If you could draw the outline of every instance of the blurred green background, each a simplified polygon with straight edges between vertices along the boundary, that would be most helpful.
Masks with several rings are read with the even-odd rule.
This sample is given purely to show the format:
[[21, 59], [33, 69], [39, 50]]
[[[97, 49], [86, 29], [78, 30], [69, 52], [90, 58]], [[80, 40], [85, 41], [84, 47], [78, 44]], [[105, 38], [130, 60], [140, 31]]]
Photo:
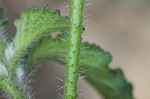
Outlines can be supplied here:
[[[126, 77], [134, 86], [134, 95], [136, 99], [150, 99], [150, 52], [150, 5], [150, 0], [91, 0], [89, 6], [85, 7], [85, 16], [89, 16], [84, 18], [84, 24], [86, 29], [83, 35], [83, 39], [92, 43], [95, 43], [111, 53], [113, 57], [113, 60], [111, 64], [111, 68], [115, 68], [117, 67], [122, 68], [124, 72]], [[54, 77], [57, 76], [62, 79], [64, 78], [63, 74], [64, 70], [63, 66], [53, 62], [43, 62], [37, 66], [39, 67], [35, 73], [34, 71], [34, 83], [32, 84], [33, 88], [33, 92], [36, 92], [35, 97], [38, 99], [56, 99], [58, 93], [56, 85], [62, 85], [64, 84]], [[53, 9], [59, 9], [62, 11], [62, 15], [69, 15], [69, 7], [68, 9], [69, 1], [67, 0], [0, 0], [2, 4], [5, 8], [6, 13], [10, 20], [7, 28], [8, 28], [7, 32], [12, 36], [16, 35], [15, 34], [15, 28], [13, 25], [14, 19], [19, 17], [20, 12], [28, 7], [32, 5], [37, 6], [40, 8], [45, 5], [49, 5]], [[93, 87], [91, 87], [85, 80], [79, 80], [79, 87], [86, 90], [80, 91], [81, 94], [85, 93], [87, 94], [80, 95], [78, 99], [102, 99], [98, 94]], [[63, 90], [58, 91], [61, 93]]]

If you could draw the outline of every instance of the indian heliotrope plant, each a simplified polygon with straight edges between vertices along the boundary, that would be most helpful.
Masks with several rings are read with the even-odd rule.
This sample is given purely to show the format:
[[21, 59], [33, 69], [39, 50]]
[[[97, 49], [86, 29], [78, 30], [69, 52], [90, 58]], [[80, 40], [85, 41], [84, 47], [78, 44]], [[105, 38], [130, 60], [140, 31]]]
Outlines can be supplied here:
[[[59, 58], [67, 61], [66, 73], [66, 79], [64, 86], [65, 86], [64, 91], [64, 99], [75, 99], [78, 95], [76, 92], [76, 83], [79, 78], [84, 75], [87, 76], [86, 80], [90, 83], [102, 94], [105, 99], [133, 99], [132, 92], [132, 87], [130, 83], [126, 81], [124, 75], [120, 69], [110, 69], [108, 65], [111, 61], [111, 56], [110, 54], [94, 44], [90, 44], [87, 42], [82, 42], [81, 38], [81, 34], [84, 30], [84, 27], [82, 25], [82, 19], [83, 5], [84, 1], [80, 0], [72, 0], [71, 5], [70, 18], [68, 17], [61, 16], [59, 10], [52, 11], [50, 8], [46, 6], [41, 10], [36, 7], [31, 7], [21, 13], [20, 18], [16, 19], [14, 23], [16, 27], [16, 35], [13, 39], [9, 37], [4, 34], [5, 26], [7, 22], [7, 19], [4, 14], [2, 8], [0, 8], [0, 90], [4, 91], [9, 99], [32, 99], [33, 97], [30, 92], [30, 87], [28, 87], [28, 77], [31, 71], [35, 69], [37, 63], [43, 60], [49, 60], [58, 62], [62, 64], [66, 64], [65, 61], [60, 61]], [[50, 37], [52, 32], [59, 32], [55, 38]], [[67, 55], [67, 60], [65, 56], [64, 55]], [[72, 34], [74, 33], [78, 33], [80, 34]], [[83, 59], [85, 61], [79, 61]], [[79, 18], [76, 19], [77, 15]]]

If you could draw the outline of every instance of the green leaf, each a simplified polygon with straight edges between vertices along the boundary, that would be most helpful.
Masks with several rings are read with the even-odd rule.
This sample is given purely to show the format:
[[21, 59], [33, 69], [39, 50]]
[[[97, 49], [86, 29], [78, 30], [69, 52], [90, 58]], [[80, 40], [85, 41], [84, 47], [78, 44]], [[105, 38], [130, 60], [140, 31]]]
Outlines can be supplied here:
[[[89, 44], [88, 42], [84, 42], [81, 46], [80, 61], [80, 63], [82, 70], [87, 70], [84, 74], [89, 77], [85, 78], [103, 95], [105, 99], [133, 99], [132, 94], [132, 87], [130, 83], [126, 81], [126, 80], [123, 74], [120, 69], [116, 69], [114, 70], [109, 68], [109, 66], [108, 66], [111, 61], [111, 56], [110, 54], [99, 47], [93, 44]], [[65, 62], [65, 55], [66, 55], [67, 51], [67, 42], [64, 40], [67, 40], [66, 35], [68, 34], [65, 33], [61, 34], [60, 34], [55, 38], [54, 39], [49, 36], [40, 40], [37, 46], [38, 47], [33, 48], [29, 54], [28, 59], [26, 62], [25, 70], [27, 75], [32, 69], [33, 64], [34, 64], [42, 60], [52, 60], [57, 61], [64, 64]], [[64, 61], [62, 61], [60, 60], [64, 60]]]
[[132, 92], [132, 86], [125, 78], [121, 70], [119, 69], [111, 70], [113, 69], [108, 69], [107, 71], [103, 71], [99, 68], [93, 68], [90, 66], [84, 66], [84, 70], [85, 69], [89, 70], [85, 73], [87, 77], [87, 80], [102, 94], [105, 98], [106, 99], [133, 99]]
[[22, 12], [19, 19], [16, 20], [15, 23], [14, 23], [17, 29], [17, 32], [15, 37], [8, 47], [6, 51], [7, 51], [6, 57], [8, 65], [9, 66], [11, 71], [13, 71], [16, 69], [18, 62], [18, 61], [22, 56], [24, 54], [28, 52], [27, 48], [31, 47], [33, 43], [40, 39], [42, 37], [47, 35], [52, 32], [66, 30], [68, 30], [69, 26], [69, 22], [67, 17], [63, 17], [60, 15], [60, 11], [58, 10], [53, 11], [51, 10], [46, 6], [41, 10], [35, 7], [31, 7], [28, 9]]
[[35, 7], [31, 7], [31, 8], [26, 10], [21, 13], [20, 19], [18, 19], [15, 21], [15, 25], [17, 29], [17, 31], [16, 36], [14, 40], [15, 44], [17, 50], [21, 50], [29, 46], [33, 41], [38, 39], [43, 36], [51, 32], [66, 30], [68, 30], [69, 27], [68, 26], [69, 22], [67, 18], [63, 17], [60, 16], [60, 11], [58, 10], [53, 11], [51, 10], [47, 7], [45, 7], [41, 10], [40, 10]]

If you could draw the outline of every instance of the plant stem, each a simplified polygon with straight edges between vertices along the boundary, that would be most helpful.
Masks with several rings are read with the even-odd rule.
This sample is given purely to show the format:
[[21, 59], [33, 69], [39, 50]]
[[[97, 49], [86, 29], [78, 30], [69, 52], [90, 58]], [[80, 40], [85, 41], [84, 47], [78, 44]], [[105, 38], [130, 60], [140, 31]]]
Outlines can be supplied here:
[[79, 58], [80, 46], [81, 38], [82, 26], [83, 10], [84, 0], [71, 0], [70, 3], [70, 18], [69, 39], [67, 58], [66, 69], [66, 73], [64, 89], [64, 99], [76, 99], [77, 80], [78, 78], [78, 70]]
[[15, 85], [9, 78], [0, 76], [0, 88], [8, 95], [10, 99], [26, 99], [26, 97], [24, 97], [24, 96], [20, 89], [18, 89]]

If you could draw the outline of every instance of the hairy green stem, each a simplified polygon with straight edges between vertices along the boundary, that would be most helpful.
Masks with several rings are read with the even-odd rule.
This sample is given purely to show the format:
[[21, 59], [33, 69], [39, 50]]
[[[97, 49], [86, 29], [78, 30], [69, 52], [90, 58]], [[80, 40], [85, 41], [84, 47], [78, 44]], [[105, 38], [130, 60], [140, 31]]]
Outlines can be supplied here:
[[80, 44], [81, 40], [82, 25], [83, 11], [84, 0], [71, 0], [70, 3], [70, 18], [69, 39], [67, 58], [66, 69], [66, 73], [64, 89], [64, 99], [76, 99], [76, 93], [77, 85], [78, 73], [79, 57]]
[[10, 99], [26, 99], [26, 98], [22, 93], [20, 90], [21, 89], [18, 89], [15, 85], [9, 78], [0, 76], [0, 88], [8, 95]]

